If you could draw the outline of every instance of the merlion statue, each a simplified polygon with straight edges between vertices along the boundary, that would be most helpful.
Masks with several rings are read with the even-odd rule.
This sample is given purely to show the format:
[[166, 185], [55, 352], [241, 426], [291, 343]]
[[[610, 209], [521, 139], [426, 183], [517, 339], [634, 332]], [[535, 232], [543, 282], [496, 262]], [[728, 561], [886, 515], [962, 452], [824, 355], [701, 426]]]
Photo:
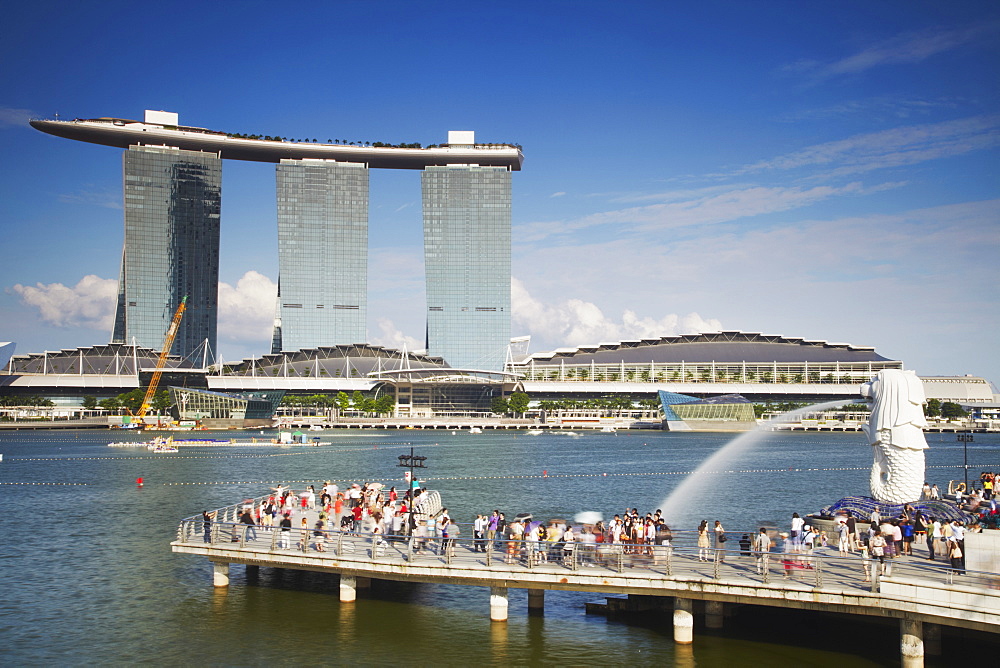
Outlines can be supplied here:
[[875, 378], [861, 386], [861, 394], [873, 401], [869, 423], [864, 429], [874, 450], [874, 461], [870, 476], [871, 495], [876, 501], [892, 504], [903, 504], [918, 501], [925, 478], [925, 461], [924, 450], [928, 447], [923, 432], [926, 423], [923, 411], [925, 395], [922, 383], [913, 371], [886, 369], [878, 372]]

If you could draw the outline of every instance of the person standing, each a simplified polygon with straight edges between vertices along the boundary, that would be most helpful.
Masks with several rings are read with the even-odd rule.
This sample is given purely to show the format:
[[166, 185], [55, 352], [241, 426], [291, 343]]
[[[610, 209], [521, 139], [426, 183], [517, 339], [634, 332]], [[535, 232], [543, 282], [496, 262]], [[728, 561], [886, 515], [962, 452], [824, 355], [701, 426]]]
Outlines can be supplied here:
[[255, 528], [256, 524], [249, 510], [244, 509], [241, 514], [239, 519], [240, 523], [246, 525], [244, 536], [246, 540], [256, 540], [257, 537]]
[[288, 549], [290, 546], [290, 535], [292, 524], [290, 513], [285, 513], [279, 523], [278, 549]]
[[938, 519], [931, 518], [931, 524], [929, 528], [929, 533], [927, 543], [929, 555], [928, 560], [935, 560], [935, 551], [940, 545], [940, 541], [942, 537], [942, 530], [941, 523]]
[[[960, 521], [956, 520], [952, 523], [951, 532], [952, 532], [950, 540], [958, 546], [958, 556], [961, 570], [959, 574], [965, 574], [965, 527]], [[951, 551], [948, 555], [951, 556]]]
[[845, 520], [845, 522], [838, 523], [837, 527], [838, 539], [838, 549], [841, 556], [847, 556], [850, 551], [850, 534], [848, 526]]
[[768, 570], [769, 564], [769, 554], [772, 546], [772, 542], [765, 527], [760, 527], [759, 532], [754, 538], [753, 543], [753, 551], [756, 557], [756, 566], [758, 575], [762, 575]]
[[487, 520], [483, 514], [477, 514], [474, 523], [473, 530], [475, 542], [474, 547], [475, 552], [486, 551], [484, 541], [487, 525]]
[[801, 542], [803, 526], [804, 526], [804, 521], [797, 512], [792, 514], [790, 537], [793, 542], [797, 544]]
[[873, 535], [869, 542], [870, 549], [872, 557], [878, 560], [879, 564], [879, 575], [887, 575], [887, 565], [885, 561], [885, 550], [888, 543], [886, 539], [880, 531]]
[[702, 520], [698, 528], [697, 546], [698, 548], [698, 559], [703, 562], [708, 561], [709, 549], [710, 546], [707, 520]]
[[898, 526], [902, 537], [902, 554], [908, 556], [912, 556], [912, 545], [914, 540], [915, 530], [913, 523], [909, 520], [905, 520], [902, 524]]
[[207, 511], [203, 511], [203, 518], [204, 540], [205, 543], [212, 543], [212, 522], [216, 515], [216, 511]]
[[959, 545], [957, 541], [950, 540], [948, 543], [948, 555], [952, 569], [956, 575], [965, 575], [964, 564], [964, 552]]
[[725, 543], [728, 539], [720, 520], [716, 520], [714, 524], [714, 547], [716, 551], [716, 559], [722, 564], [725, 560]]

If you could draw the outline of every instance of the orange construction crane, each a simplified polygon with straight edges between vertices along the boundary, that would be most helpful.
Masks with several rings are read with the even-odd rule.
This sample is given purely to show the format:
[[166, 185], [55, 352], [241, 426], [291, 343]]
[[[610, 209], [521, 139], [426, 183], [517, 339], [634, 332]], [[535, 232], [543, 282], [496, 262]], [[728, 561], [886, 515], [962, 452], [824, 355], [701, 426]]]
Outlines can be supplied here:
[[152, 377], [140, 407], [135, 416], [142, 426], [144, 417], [149, 410], [160, 381], [162, 370], [166, 363], [175, 338], [178, 332], [181, 320], [186, 309], [187, 296], [184, 296], [173, 317], [167, 332], [165, 340]]

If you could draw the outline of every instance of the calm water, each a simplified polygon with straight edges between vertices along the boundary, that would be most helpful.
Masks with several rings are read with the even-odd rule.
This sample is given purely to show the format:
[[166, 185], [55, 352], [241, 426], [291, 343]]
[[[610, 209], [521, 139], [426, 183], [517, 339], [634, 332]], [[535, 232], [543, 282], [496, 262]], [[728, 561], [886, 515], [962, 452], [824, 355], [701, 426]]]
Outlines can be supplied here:
[[[584, 614], [583, 602], [597, 598], [591, 594], [547, 592], [545, 616], [527, 616], [525, 592], [511, 590], [510, 622], [502, 626], [489, 623], [487, 589], [378, 582], [353, 605], [340, 605], [336, 576], [264, 569], [252, 582], [235, 566], [229, 590], [214, 591], [207, 559], [172, 554], [168, 547], [180, 518], [261, 494], [272, 482], [398, 480], [397, 456], [413, 446], [428, 458], [427, 487], [440, 490], [453, 517], [469, 522], [477, 511], [534, 512], [537, 517], [571, 517], [582, 510], [599, 511], [607, 517], [629, 506], [651, 511], [697, 465], [732, 438], [722, 434], [634, 433], [530, 436], [516, 433], [327, 432], [333, 447], [294, 449], [265, 447], [184, 449], [178, 454], [154, 455], [144, 450], [105, 447], [122, 436], [105, 431], [54, 432], [0, 432], [0, 500], [6, 510], [0, 556], [4, 594], [0, 598], [0, 664], [118, 664], [153, 660], [165, 665], [364, 664], [405, 660], [412, 665], [563, 665], [602, 664], [730, 666], [845, 665], [891, 665], [897, 661], [895, 626], [861, 632], [885, 635], [866, 656], [827, 650], [814, 633], [786, 632], [789, 621], [762, 615], [757, 627], [733, 625], [721, 633], [697, 632], [692, 654], [676, 654], [669, 614], [625, 622]], [[730, 531], [768, 524], [785, 526], [792, 512], [808, 513], [848, 494], [866, 493], [870, 453], [860, 434], [778, 433], [706, 479], [671, 523], [675, 529], [692, 529], [700, 519], [720, 519]], [[946, 489], [948, 479], [961, 479], [962, 448], [952, 435], [929, 435], [928, 479]], [[1000, 468], [1000, 437], [978, 434], [968, 450], [972, 471]], [[139, 475], [147, 481], [141, 490], [133, 482]]]

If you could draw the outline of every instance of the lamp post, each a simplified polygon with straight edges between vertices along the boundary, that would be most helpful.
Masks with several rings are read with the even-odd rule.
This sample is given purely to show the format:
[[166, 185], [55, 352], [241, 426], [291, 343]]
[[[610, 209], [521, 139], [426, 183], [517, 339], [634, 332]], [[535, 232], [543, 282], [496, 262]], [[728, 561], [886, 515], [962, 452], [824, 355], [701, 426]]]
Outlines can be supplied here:
[[404, 454], [398, 456], [399, 463], [397, 465], [398, 467], [409, 468], [409, 485], [408, 494], [410, 502], [410, 513], [412, 518], [412, 508], [414, 503], [413, 492], [413, 486], [416, 481], [414, 474], [414, 468], [426, 468], [425, 462], [427, 458], [424, 456], [418, 456], [414, 454], [413, 446], [411, 446], [409, 455]]
[[967, 447], [968, 443], [974, 441], [974, 435], [970, 432], [957, 433], [957, 440], [963, 443], [964, 469], [964, 477], [965, 491], [969, 492], [970, 490], [968, 482], [968, 466]]

